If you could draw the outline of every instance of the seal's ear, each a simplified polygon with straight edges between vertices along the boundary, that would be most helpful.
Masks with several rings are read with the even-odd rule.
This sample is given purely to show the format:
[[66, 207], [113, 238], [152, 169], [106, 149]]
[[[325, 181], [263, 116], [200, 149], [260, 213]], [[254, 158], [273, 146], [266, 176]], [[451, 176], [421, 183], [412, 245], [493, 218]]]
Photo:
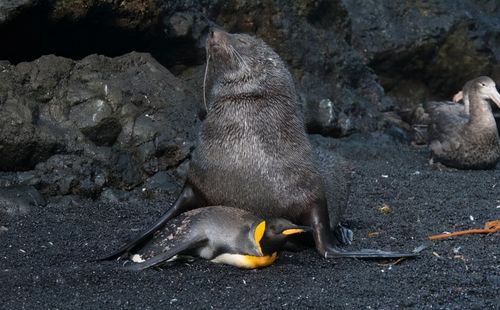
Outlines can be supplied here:
[[308, 232], [312, 231], [312, 228], [308, 226], [301, 226], [293, 225], [292, 227], [288, 227], [283, 229], [280, 233], [286, 236], [295, 234]]

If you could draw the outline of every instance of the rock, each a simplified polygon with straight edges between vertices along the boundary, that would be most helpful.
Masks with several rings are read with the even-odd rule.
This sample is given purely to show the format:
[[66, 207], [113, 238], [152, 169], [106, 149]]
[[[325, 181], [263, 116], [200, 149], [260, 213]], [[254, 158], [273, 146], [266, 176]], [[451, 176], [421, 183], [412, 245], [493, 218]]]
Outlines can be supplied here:
[[345, 0], [343, 1], [351, 21], [352, 31], [351, 41], [353, 46], [364, 54], [369, 60], [386, 57], [390, 59], [395, 50], [406, 50], [411, 46], [415, 49], [436, 42], [441, 35], [450, 29], [456, 23], [458, 13], [463, 5], [463, 1], [433, 1], [428, 3], [414, 4], [390, 1], [375, 1]]
[[170, 18], [166, 19], [165, 25], [166, 27], [166, 33], [170, 36], [175, 38], [182, 37], [187, 37], [191, 33], [194, 22], [194, 18], [193, 14], [190, 14], [186, 12], [175, 12]]
[[38, 1], [36, 0], [10, 0], [6, 1], [0, 1], [0, 25], [8, 21], [13, 19], [23, 12], [23, 11], [32, 6]]
[[122, 151], [122, 152], [114, 154], [111, 160], [111, 171], [113, 175], [117, 178], [119, 182], [118, 187], [129, 190], [141, 184], [144, 178], [141, 167], [140, 162], [136, 158], [133, 153], [126, 151]]
[[[61, 205], [65, 206], [66, 210], [76, 209], [79, 210], [89, 203], [89, 200], [76, 195], [66, 195], [62, 196], [58, 196], [50, 197], [48, 198], [47, 207], [52, 207], [57, 204], [57, 205]], [[64, 216], [66, 215], [61, 215]]]
[[34, 187], [30, 186], [12, 186], [10, 187], [0, 187], [0, 214], [11, 216], [15, 216], [24, 215], [28, 214], [33, 207], [43, 206], [46, 202], [42, 196]]
[[402, 144], [406, 144], [408, 145], [414, 140], [413, 135], [414, 137], [415, 133], [412, 135], [407, 131], [404, 130], [400, 127], [395, 126], [391, 126], [386, 129], [384, 133], [390, 136], [398, 142]]
[[39, 181], [36, 185], [44, 195], [57, 195], [78, 194], [87, 197], [96, 197], [100, 192], [103, 186], [109, 182], [109, 174], [104, 164], [84, 156], [72, 155], [58, 155], [53, 156], [46, 161], [37, 165], [35, 171], [38, 176]]
[[115, 203], [127, 201], [129, 200], [131, 195], [129, 192], [112, 188], [107, 188], [102, 191], [102, 192], [100, 196], [101, 201], [111, 203]]
[[109, 146], [113, 145], [121, 131], [121, 125], [118, 119], [113, 116], [113, 109], [108, 103], [101, 99], [96, 99], [83, 102], [72, 107], [69, 114], [69, 119], [73, 121], [76, 127], [90, 140], [95, 144], [99, 146], [104, 145]]
[[434, 1], [416, 4], [405, 2], [344, 0], [344, 4], [352, 23], [352, 45], [366, 57], [370, 66], [379, 76], [382, 84], [388, 93], [406, 114], [425, 101], [450, 99], [453, 94], [460, 90], [465, 82], [480, 75], [494, 75], [498, 69], [493, 65], [500, 60], [499, 46], [492, 37], [498, 37], [500, 26], [500, 5], [494, 1]]
[[98, 197], [104, 186], [114, 186], [125, 189], [131, 189], [145, 181], [149, 176], [166, 169], [174, 169], [187, 158], [192, 147], [198, 120], [197, 115], [198, 103], [188, 88], [148, 54], [132, 53], [114, 59], [96, 55], [91, 55], [79, 61], [53, 56], [44, 56], [33, 62], [21, 63], [15, 66], [7, 64], [0, 74], [0, 93], [7, 95], [0, 97], [0, 171], [31, 171], [28, 175], [24, 173], [9, 174], [9, 184], [35, 185], [42, 193], [49, 195], [79, 194], [88, 197]]
[[165, 171], [160, 171], [151, 177], [145, 182], [144, 187], [145, 189], [150, 190], [165, 192], [169, 194], [172, 194], [181, 188], [181, 187], [170, 174]]
[[333, 101], [327, 98], [323, 99], [318, 102], [310, 102], [305, 106], [306, 114], [306, 122], [309, 133], [319, 133], [326, 136], [339, 137], [347, 136], [354, 132], [360, 131], [363, 132], [372, 131], [377, 128], [381, 117], [380, 112], [373, 107], [363, 105], [363, 99], [351, 93], [350, 98], [346, 95], [343, 102], [337, 100]]
[[96, 145], [99, 146], [112, 146], [117, 139], [121, 131], [121, 126], [120, 121], [113, 117], [104, 118], [95, 126], [82, 128], [81, 131], [84, 135]]
[[169, 10], [165, 14], [162, 27], [164, 28], [164, 32], [168, 39], [173, 41], [178, 45], [177, 47], [183, 55], [179, 54], [176, 55], [193, 60], [197, 59], [200, 60], [204, 59], [204, 53], [205, 45], [204, 41], [207, 33], [210, 22], [205, 15], [191, 8], [185, 8], [181, 5], [174, 10], [176, 11]]

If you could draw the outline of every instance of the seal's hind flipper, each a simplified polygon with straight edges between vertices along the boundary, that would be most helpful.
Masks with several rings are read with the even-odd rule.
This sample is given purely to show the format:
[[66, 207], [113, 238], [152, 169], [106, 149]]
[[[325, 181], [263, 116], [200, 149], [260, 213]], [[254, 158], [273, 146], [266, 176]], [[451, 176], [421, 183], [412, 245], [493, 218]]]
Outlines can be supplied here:
[[407, 258], [419, 256], [421, 251], [428, 247], [426, 245], [421, 245], [415, 249], [411, 252], [405, 253], [389, 251], [385, 251], [376, 249], [362, 249], [353, 251], [349, 251], [341, 248], [333, 247], [329, 247], [326, 252], [325, 255], [326, 258], [353, 258], [376, 259], [380, 259], [403, 258]]
[[201, 238], [189, 240], [179, 244], [175, 245], [171, 248], [162, 253], [152, 257], [143, 262], [131, 265], [126, 267], [126, 269], [131, 270], [138, 271], [142, 270], [159, 265], [164, 262], [165, 262], [175, 256], [185, 254], [185, 252], [196, 248], [200, 246], [204, 243], [208, 241], [206, 237], [199, 237]]
[[150, 239], [154, 233], [165, 225], [168, 221], [181, 213], [198, 208], [202, 206], [202, 200], [197, 192], [190, 185], [186, 184], [173, 206], [152, 226], [137, 237], [111, 254], [98, 259], [99, 260], [109, 260], [117, 258], [130, 251], [140, 246]]

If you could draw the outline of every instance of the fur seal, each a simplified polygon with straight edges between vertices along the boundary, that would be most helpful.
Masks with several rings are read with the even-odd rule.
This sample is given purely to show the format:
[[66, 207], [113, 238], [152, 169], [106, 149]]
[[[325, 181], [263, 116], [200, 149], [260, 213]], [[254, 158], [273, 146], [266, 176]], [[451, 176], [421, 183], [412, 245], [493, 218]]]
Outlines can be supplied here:
[[223, 263], [246, 269], [262, 268], [270, 265], [277, 259], [277, 249], [285, 243], [288, 236], [309, 231], [311, 228], [298, 226], [284, 219], [272, 219], [267, 222], [244, 210], [222, 206], [211, 206], [188, 211], [183, 213], [169, 221], [155, 233], [152, 239], [130, 256], [135, 263], [127, 269], [140, 270], [159, 265], [179, 255], [200, 257], [216, 263]]
[[500, 142], [497, 127], [488, 100], [491, 100], [500, 107], [500, 96], [492, 79], [485, 76], [481, 76], [466, 83], [462, 90], [454, 96], [454, 102], [463, 99], [464, 103], [463, 108], [452, 103], [430, 102], [425, 106], [430, 116], [431, 122], [429, 129], [428, 142], [431, 152], [431, 162], [441, 163], [447, 166], [460, 169], [490, 169], [495, 167], [500, 158]]
[[197, 145], [192, 155], [187, 179], [181, 195], [170, 209], [149, 229], [132, 241], [104, 259], [115, 258], [145, 242], [170, 219], [192, 209], [213, 205], [225, 205], [248, 211], [261, 218], [283, 218], [299, 225], [311, 227], [315, 246], [319, 254], [324, 257], [388, 258], [417, 256], [417, 253], [401, 253], [373, 250], [347, 251], [338, 247], [337, 239], [347, 243], [351, 238], [348, 230], [339, 226], [342, 209], [329, 209], [324, 181], [314, 162], [314, 153], [305, 131], [305, 127], [292, 77], [280, 57], [260, 39], [244, 34], [231, 34], [212, 28], [207, 37], [207, 71], [210, 82], [206, 117], [203, 122]]

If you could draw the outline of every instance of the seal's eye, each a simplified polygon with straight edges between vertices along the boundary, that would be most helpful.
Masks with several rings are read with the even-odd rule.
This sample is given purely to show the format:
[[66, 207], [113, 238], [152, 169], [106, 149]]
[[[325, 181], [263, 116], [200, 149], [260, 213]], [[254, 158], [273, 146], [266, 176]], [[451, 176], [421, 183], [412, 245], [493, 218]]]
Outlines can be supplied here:
[[238, 40], [239, 42], [244, 44], [247, 45], [248, 43], [248, 42], [244, 40], [239, 38]]

